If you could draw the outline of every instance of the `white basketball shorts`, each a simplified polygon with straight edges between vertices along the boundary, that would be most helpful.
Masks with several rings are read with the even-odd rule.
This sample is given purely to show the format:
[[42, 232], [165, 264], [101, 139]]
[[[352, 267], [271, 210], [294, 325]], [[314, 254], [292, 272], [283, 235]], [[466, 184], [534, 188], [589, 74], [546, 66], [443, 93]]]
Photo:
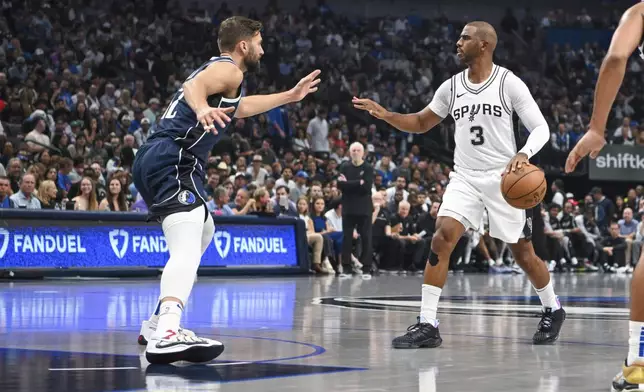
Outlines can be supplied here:
[[438, 216], [450, 217], [462, 223], [466, 229], [473, 229], [478, 231], [486, 209], [488, 214], [490, 236], [501, 240], [507, 243], [517, 243], [520, 238], [531, 239], [531, 222], [526, 217], [526, 211], [512, 207], [503, 198], [500, 187], [503, 172], [504, 168], [482, 171], [464, 169], [459, 167], [450, 174], [450, 181], [443, 196], [443, 201], [438, 212]]

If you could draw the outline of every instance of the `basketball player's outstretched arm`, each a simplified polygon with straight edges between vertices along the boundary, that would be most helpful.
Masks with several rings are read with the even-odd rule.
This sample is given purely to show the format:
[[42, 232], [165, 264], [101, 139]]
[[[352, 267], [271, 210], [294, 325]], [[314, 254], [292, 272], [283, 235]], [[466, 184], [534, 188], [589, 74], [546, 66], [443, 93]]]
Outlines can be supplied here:
[[317, 91], [317, 86], [320, 82], [319, 76], [322, 71], [316, 70], [305, 77], [301, 79], [297, 85], [290, 90], [279, 93], [267, 95], [256, 95], [244, 97], [241, 100], [235, 116], [237, 118], [243, 118], [253, 116], [270, 110], [288, 103], [297, 102], [301, 101], [308, 94]]
[[644, 3], [640, 3], [633, 6], [624, 13], [614, 34], [607, 54], [602, 63], [595, 91], [593, 110], [588, 131], [570, 153], [566, 162], [565, 172], [569, 173], [573, 171], [581, 159], [590, 154], [591, 158], [595, 159], [606, 142], [604, 134], [609, 113], [622, 84], [626, 69], [628, 60], [632, 54], [637, 48], [641, 40], [644, 27]]
[[446, 80], [437, 90], [431, 103], [425, 108], [417, 113], [407, 114], [402, 114], [388, 111], [377, 103], [369, 99], [361, 99], [353, 97], [352, 102], [355, 108], [366, 111], [371, 115], [386, 122], [397, 129], [405, 132], [414, 133], [423, 133], [427, 132], [440, 123], [449, 113], [450, 87], [450, 80]]
[[217, 62], [207, 67], [204, 71], [198, 73], [195, 77], [185, 82], [183, 86], [183, 93], [185, 100], [195, 113], [198, 120], [206, 130], [216, 130], [213, 125], [216, 121], [222, 128], [231, 120], [227, 114], [233, 111], [234, 107], [222, 108], [214, 108], [209, 106], [207, 99], [210, 95], [219, 94], [234, 94], [240, 86], [243, 79], [243, 73], [236, 65], [228, 62]]
[[530, 133], [530, 134], [524, 146], [509, 163], [506, 170], [508, 172], [520, 169], [522, 165], [528, 163], [530, 158], [539, 152], [550, 139], [550, 133], [548, 125], [538, 106], [525, 83], [514, 74], [509, 73], [505, 81], [504, 92], [510, 100], [511, 110], [515, 111]]

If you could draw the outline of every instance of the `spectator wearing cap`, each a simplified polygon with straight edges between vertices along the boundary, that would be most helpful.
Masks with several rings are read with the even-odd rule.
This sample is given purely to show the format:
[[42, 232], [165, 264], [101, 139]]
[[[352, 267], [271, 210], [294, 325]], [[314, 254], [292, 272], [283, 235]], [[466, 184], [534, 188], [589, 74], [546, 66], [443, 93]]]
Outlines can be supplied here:
[[261, 188], [264, 184], [265, 180], [268, 176], [268, 171], [262, 167], [263, 160], [261, 155], [256, 155], [253, 157], [252, 166], [246, 169], [246, 173], [251, 177], [251, 181], [256, 183]]
[[247, 187], [248, 183], [247, 175], [243, 172], [239, 172], [235, 174], [234, 179], [233, 185], [235, 190], [243, 189]]
[[147, 140], [149, 136], [150, 125], [150, 121], [147, 117], [143, 117], [140, 122], [140, 128], [134, 131], [134, 135], [136, 142], [137, 147], [141, 147]]
[[145, 118], [141, 109], [137, 107], [134, 111], [134, 117], [132, 120], [128, 129], [128, 133], [133, 133], [137, 130], [141, 128], [141, 121]]
[[590, 192], [595, 202], [595, 217], [597, 224], [599, 228], [602, 233], [608, 233], [610, 222], [615, 210], [615, 206], [611, 200], [604, 195], [600, 187], [593, 187]]
[[306, 172], [301, 170], [296, 173], [295, 180], [295, 187], [291, 189], [291, 194], [295, 194], [299, 197], [307, 195], [309, 188], [308, 186], [309, 176]]
[[30, 153], [37, 153], [49, 148], [50, 144], [50, 138], [45, 134], [46, 128], [45, 122], [42, 118], [38, 118], [35, 123], [35, 128], [26, 135], [25, 140]]
[[41, 204], [37, 197], [35, 197], [34, 193], [36, 182], [34, 175], [27, 173], [22, 176], [20, 183], [20, 187], [19, 191], [10, 197], [11, 201], [15, 208], [30, 209], [41, 209]]
[[121, 134], [124, 135], [128, 133], [130, 129], [130, 125], [132, 124], [132, 119], [128, 113], [126, 112], [128, 111], [124, 111], [119, 115], [118, 128], [119, 129]]
[[157, 117], [160, 113], [160, 109], [161, 105], [160, 100], [157, 98], [151, 98], [148, 103], [148, 108], [143, 111], [143, 115], [153, 124], [156, 123]]
[[227, 163], [222, 161], [217, 166], [217, 170], [221, 180], [227, 179], [230, 175], [230, 172], [229, 167]]

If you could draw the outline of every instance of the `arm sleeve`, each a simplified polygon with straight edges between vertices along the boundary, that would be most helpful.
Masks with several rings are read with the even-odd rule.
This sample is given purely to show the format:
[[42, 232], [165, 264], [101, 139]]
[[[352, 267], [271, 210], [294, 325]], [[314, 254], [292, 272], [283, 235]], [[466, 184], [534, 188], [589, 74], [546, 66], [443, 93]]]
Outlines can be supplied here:
[[550, 138], [550, 132], [546, 121], [538, 106], [525, 83], [514, 74], [509, 73], [505, 82], [505, 93], [509, 98], [511, 107], [517, 114], [530, 133], [525, 145], [519, 152], [524, 153], [530, 158], [540, 151]]
[[432, 100], [428, 106], [429, 109], [437, 115], [442, 118], [448, 117], [453, 98], [452, 100], [452, 77], [442, 83], [436, 91]]

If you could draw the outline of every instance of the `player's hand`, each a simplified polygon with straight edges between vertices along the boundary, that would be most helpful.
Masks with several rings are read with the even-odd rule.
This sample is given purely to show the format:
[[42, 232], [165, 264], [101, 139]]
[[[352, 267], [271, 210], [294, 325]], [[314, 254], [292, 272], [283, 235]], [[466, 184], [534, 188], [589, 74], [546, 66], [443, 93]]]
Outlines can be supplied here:
[[565, 172], [570, 173], [575, 170], [576, 167], [581, 160], [588, 155], [594, 160], [606, 143], [605, 137], [603, 132], [591, 127], [581, 139], [577, 143], [571, 152], [570, 152], [565, 164]]
[[368, 99], [360, 99], [356, 97], [353, 97], [352, 101], [354, 108], [366, 111], [371, 115], [379, 119], [383, 119], [389, 112], [383, 107], [377, 103], [372, 100]]
[[517, 153], [508, 164], [506, 168], [506, 173], [515, 172], [513, 171], [519, 170], [525, 165], [529, 165], [529, 160], [528, 156], [524, 153]]
[[234, 107], [218, 108], [209, 107], [201, 110], [197, 114], [197, 120], [201, 123], [205, 130], [212, 131], [216, 136], [217, 132], [215, 125], [216, 123], [221, 127], [225, 127], [231, 120], [227, 114], [234, 111]]
[[317, 91], [318, 89], [317, 85], [322, 81], [318, 77], [322, 71], [319, 70], [315, 70], [305, 77], [300, 80], [297, 85], [290, 90], [293, 102], [298, 102], [300, 101], [309, 94]]
[[347, 181], [345, 176], [342, 173], [338, 178], [337, 180], [340, 182], [345, 182]]

